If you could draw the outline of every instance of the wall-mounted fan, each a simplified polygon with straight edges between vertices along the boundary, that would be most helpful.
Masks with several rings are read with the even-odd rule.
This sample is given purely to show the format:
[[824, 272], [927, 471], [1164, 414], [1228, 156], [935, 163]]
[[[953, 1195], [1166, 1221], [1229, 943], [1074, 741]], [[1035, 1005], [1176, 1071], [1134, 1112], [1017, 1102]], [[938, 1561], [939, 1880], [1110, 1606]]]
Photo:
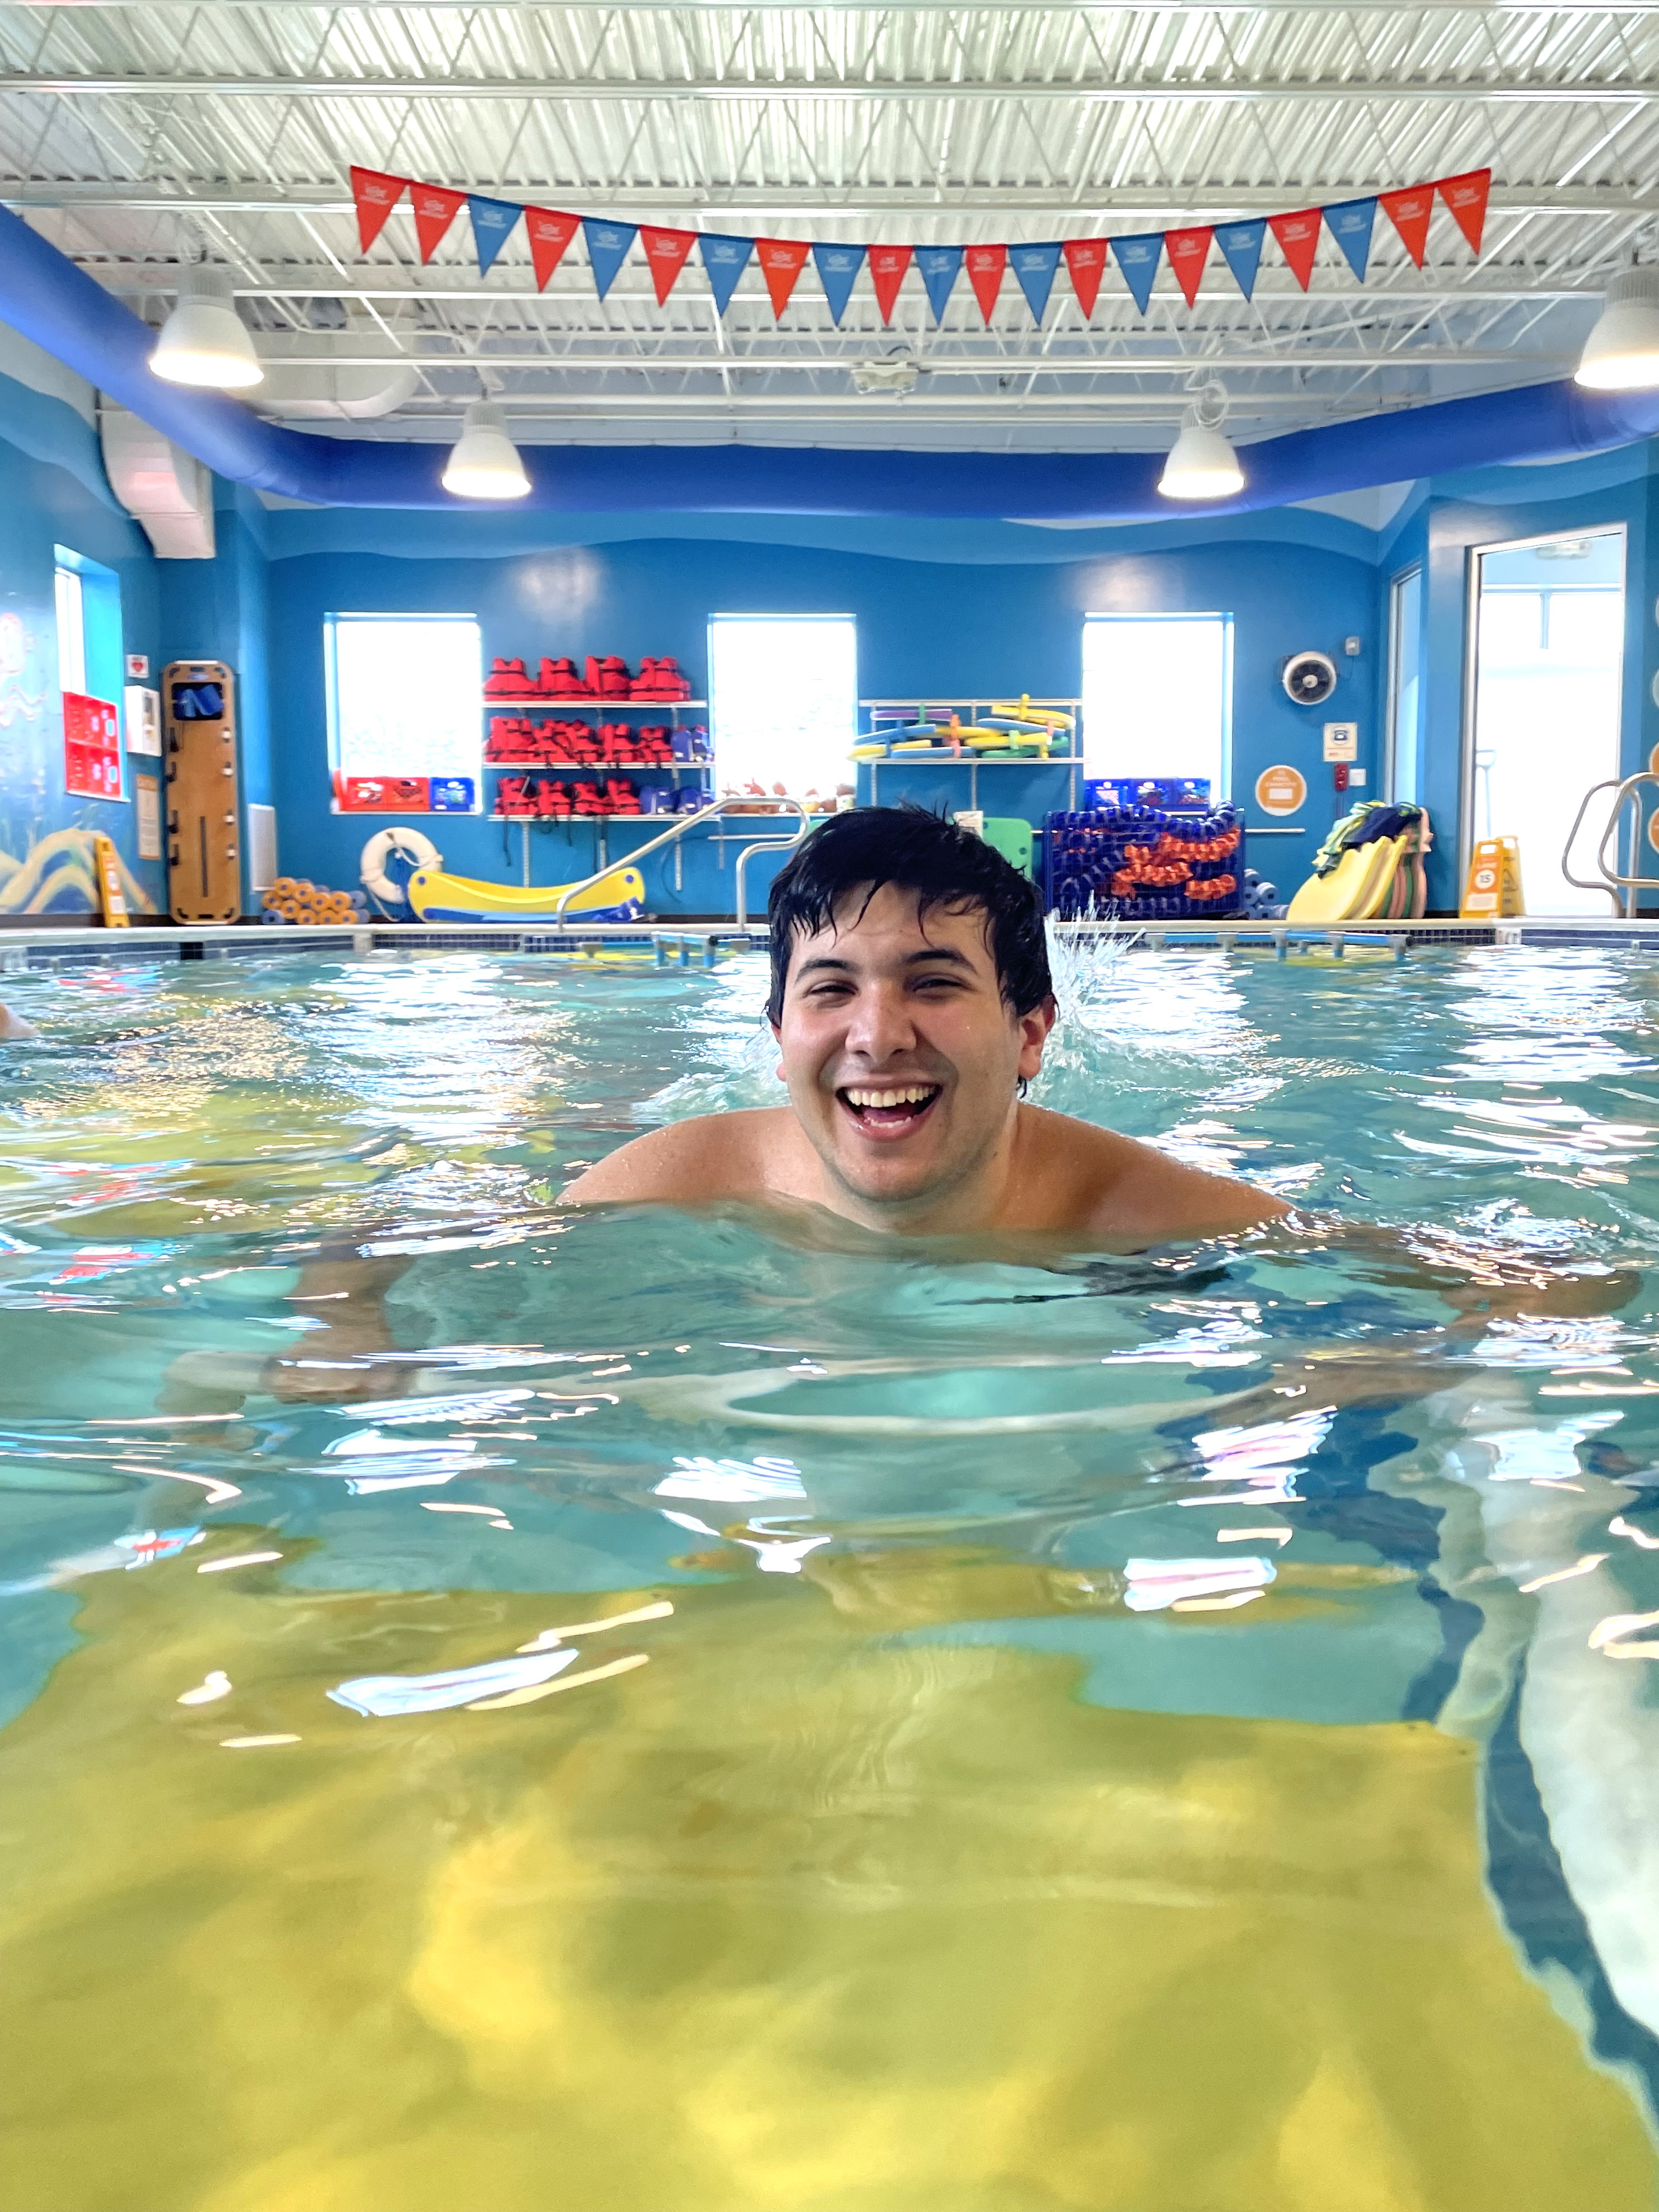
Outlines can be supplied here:
[[1315, 706], [1323, 704], [1332, 696], [1337, 683], [1338, 671], [1332, 658], [1316, 650], [1306, 650], [1291, 654], [1282, 665], [1281, 680], [1288, 696], [1298, 704]]

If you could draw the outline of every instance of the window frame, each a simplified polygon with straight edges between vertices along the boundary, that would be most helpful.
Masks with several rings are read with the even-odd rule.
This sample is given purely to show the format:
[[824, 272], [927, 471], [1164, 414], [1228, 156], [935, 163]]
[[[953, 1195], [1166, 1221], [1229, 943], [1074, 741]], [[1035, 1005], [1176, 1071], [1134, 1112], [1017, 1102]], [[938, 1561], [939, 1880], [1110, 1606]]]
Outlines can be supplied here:
[[[1151, 611], [1085, 611], [1079, 641], [1079, 697], [1083, 702], [1079, 742], [1085, 781], [1158, 772], [1124, 766], [1097, 765], [1089, 758], [1088, 672], [1088, 635], [1091, 625], [1114, 626], [1205, 623], [1218, 625], [1221, 651], [1218, 775], [1211, 793], [1210, 805], [1217, 806], [1231, 799], [1234, 769], [1233, 718], [1235, 617], [1231, 611], [1215, 609]], [[1188, 769], [1171, 769], [1170, 775], [1188, 774]]]
[[[343, 609], [327, 611], [324, 616], [324, 679], [328, 769], [331, 783], [335, 777], [369, 780], [379, 777], [466, 777], [473, 786], [472, 817], [486, 812], [484, 741], [484, 662], [482, 619], [477, 613]], [[476, 679], [471, 696], [471, 750], [466, 767], [434, 770], [413, 763], [400, 769], [349, 767], [343, 759], [339, 689], [340, 671], [337, 640], [341, 627], [362, 623], [387, 623], [410, 627], [465, 626], [472, 631], [477, 647]], [[409, 807], [390, 806], [374, 810], [352, 808], [351, 812], [409, 813]], [[337, 795], [333, 801], [333, 811], [341, 811]]]
[[[846, 748], [837, 763], [830, 793], [820, 792], [820, 797], [830, 797], [836, 787], [854, 781], [850, 751], [859, 738], [858, 618], [852, 611], [781, 611], [725, 610], [711, 613], [708, 618], [709, 709], [713, 780], [717, 793], [728, 781], [721, 763], [721, 747], [719, 659], [716, 641], [721, 625], [839, 625], [848, 632], [852, 648]], [[804, 798], [804, 791], [790, 794]]]

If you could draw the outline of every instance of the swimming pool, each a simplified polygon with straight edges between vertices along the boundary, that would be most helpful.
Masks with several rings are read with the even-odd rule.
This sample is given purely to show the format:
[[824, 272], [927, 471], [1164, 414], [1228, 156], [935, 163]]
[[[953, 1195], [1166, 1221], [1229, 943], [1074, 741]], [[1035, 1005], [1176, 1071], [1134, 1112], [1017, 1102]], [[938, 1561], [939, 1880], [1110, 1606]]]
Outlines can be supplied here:
[[[7, 997], [47, 1036], [0, 1059], [0, 1707], [8, 1878], [0, 1891], [1, 2155], [30, 2212], [526, 2212], [553, 2202], [607, 2212], [1499, 2212], [1651, 2204], [1659, 2071], [1659, 1748], [1654, 1058], [1659, 969], [1616, 946], [1487, 948], [1342, 963], [1104, 946], [1067, 960], [1065, 1024], [1039, 1097], [1266, 1182], [1311, 1216], [1271, 1242], [1136, 1258], [886, 1247], [665, 1213], [557, 1217], [561, 1182], [656, 1116], [771, 1099], [758, 958], [678, 975], [641, 957], [311, 957], [8, 979]], [[1404, 1232], [1343, 1243], [1332, 1213]]]

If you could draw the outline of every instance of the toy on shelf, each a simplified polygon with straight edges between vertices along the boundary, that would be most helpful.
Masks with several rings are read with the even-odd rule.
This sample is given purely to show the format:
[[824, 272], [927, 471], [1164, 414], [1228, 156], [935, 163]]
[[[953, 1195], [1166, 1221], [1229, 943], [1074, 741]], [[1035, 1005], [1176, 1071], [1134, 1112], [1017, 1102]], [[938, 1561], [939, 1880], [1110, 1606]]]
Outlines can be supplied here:
[[1042, 763], [1059, 754], [1068, 766], [1077, 724], [1076, 701], [1033, 701], [1028, 694], [1013, 702], [962, 698], [939, 704], [866, 699], [860, 703], [870, 714], [870, 730], [850, 749], [854, 762], [1002, 761], [1030, 759]]
[[263, 921], [269, 925], [332, 925], [367, 921], [369, 918], [368, 901], [362, 891], [337, 891], [320, 886], [307, 878], [277, 877], [263, 896]]
[[1141, 805], [1048, 815], [1044, 839], [1045, 900], [1048, 908], [1067, 920], [1097, 915], [1128, 920], [1208, 918], [1237, 913], [1242, 904], [1244, 828], [1237, 810], [1228, 804], [1203, 817], [1176, 816], [1161, 809]]
[[692, 688], [672, 656], [645, 656], [636, 675], [619, 656], [586, 656], [583, 674], [578, 675], [574, 661], [568, 657], [541, 659], [537, 674], [532, 677], [523, 659], [494, 658], [483, 688], [489, 702], [532, 702], [548, 700], [624, 702], [677, 704], [690, 700]]
[[1426, 811], [1413, 804], [1366, 801], [1357, 804], [1334, 827], [1314, 860], [1313, 872], [1291, 900], [1285, 919], [1298, 923], [1381, 919], [1421, 919], [1426, 908], [1427, 887], [1425, 858], [1431, 845], [1432, 833]]
[[1086, 778], [1084, 786], [1085, 807], [1093, 810], [1141, 805], [1181, 811], [1207, 812], [1211, 806], [1212, 785], [1208, 778]]

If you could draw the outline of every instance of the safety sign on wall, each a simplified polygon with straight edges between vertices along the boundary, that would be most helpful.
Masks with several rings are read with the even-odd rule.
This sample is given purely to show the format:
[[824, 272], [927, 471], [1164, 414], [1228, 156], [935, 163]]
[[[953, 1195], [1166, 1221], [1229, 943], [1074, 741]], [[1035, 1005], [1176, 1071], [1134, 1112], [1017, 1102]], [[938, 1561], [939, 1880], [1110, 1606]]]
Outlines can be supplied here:
[[1323, 726], [1323, 757], [1326, 763], [1354, 763], [1358, 758], [1358, 724], [1353, 722], [1327, 722]]
[[1305, 778], [1292, 766], [1279, 764], [1264, 770], [1257, 779], [1255, 788], [1256, 802], [1264, 812], [1278, 815], [1291, 814], [1300, 810], [1308, 796]]
[[114, 704], [75, 692], [62, 693], [65, 763], [65, 791], [71, 795], [118, 800], [123, 797], [121, 744], [118, 713]]

